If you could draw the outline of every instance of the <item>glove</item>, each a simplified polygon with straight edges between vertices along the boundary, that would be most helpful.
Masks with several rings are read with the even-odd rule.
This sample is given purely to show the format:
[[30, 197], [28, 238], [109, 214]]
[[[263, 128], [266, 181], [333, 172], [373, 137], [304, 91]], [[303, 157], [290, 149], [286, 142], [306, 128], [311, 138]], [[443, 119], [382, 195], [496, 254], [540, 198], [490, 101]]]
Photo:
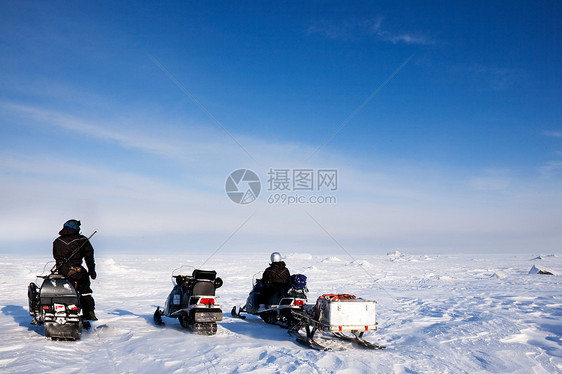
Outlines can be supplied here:
[[92, 280], [96, 279], [97, 275], [95, 271], [94, 270], [90, 270], [92, 271], [89, 271], [89, 275]]

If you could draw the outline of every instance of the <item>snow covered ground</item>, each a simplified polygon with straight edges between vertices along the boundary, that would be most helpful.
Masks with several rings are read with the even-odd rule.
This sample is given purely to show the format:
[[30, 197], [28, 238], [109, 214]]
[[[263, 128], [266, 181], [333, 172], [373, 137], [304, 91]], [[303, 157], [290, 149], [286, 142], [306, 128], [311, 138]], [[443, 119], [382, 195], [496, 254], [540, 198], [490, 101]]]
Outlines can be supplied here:
[[[378, 300], [379, 331], [366, 334], [367, 340], [388, 346], [385, 351], [372, 351], [355, 347], [348, 342], [320, 340], [334, 350], [327, 352], [320, 352], [301, 347], [280, 327], [267, 325], [253, 315], [245, 321], [229, 317], [233, 305], [243, 305], [251, 286], [252, 276], [266, 268], [269, 254], [231, 254], [225, 250], [212, 257], [203, 268], [217, 270], [225, 285], [216, 291], [225, 315], [216, 336], [198, 336], [182, 329], [177, 320], [164, 318], [166, 327], [157, 327], [151, 322], [155, 306], [163, 304], [172, 287], [170, 272], [181, 265], [199, 266], [209, 254], [185, 254], [177, 256], [125, 255], [98, 257], [98, 278], [93, 283], [99, 321], [76, 342], [49, 341], [44, 336], [42, 327], [31, 325], [27, 307], [27, 284], [42, 272], [48, 257], [0, 256], [0, 373], [50, 372], [143, 373], [182, 373], [186, 372], [235, 373], [255, 372], [264, 373], [344, 373], [485, 372], [554, 373], [562, 371], [562, 257], [557, 255], [462, 255], [417, 256], [396, 252], [381, 256], [358, 256], [356, 262], [344, 254], [333, 257], [303, 254], [287, 255], [286, 262], [292, 273], [303, 273], [308, 276], [310, 304], [322, 293], [351, 293], [363, 298]], [[528, 274], [534, 265], [551, 270], [556, 275]]]

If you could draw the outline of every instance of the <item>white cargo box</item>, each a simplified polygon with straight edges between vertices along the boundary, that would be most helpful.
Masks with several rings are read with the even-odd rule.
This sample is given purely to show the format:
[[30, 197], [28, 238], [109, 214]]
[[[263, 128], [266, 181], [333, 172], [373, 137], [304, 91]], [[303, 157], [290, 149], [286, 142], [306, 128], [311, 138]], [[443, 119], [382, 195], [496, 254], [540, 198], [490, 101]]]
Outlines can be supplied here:
[[320, 325], [320, 329], [324, 331], [336, 332], [351, 331], [363, 331], [376, 330], [377, 326], [376, 319], [376, 302], [362, 299], [346, 299], [332, 300], [324, 298], [319, 298], [317, 302], [317, 314]]

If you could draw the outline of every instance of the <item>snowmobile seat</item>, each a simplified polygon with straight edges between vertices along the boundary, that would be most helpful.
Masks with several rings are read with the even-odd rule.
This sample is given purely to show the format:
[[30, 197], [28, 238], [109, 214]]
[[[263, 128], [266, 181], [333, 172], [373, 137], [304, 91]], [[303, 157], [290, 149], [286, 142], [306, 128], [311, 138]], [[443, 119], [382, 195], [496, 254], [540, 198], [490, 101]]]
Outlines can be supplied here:
[[207, 280], [202, 280], [198, 281], [196, 280], [193, 286], [192, 293], [192, 295], [196, 295], [215, 296], [215, 286], [213, 281]]
[[49, 305], [54, 303], [75, 304], [80, 304], [79, 294], [78, 293], [72, 284], [66, 277], [59, 275], [51, 275], [46, 277], [39, 292], [40, 303], [44, 305]]
[[216, 278], [216, 271], [212, 271], [195, 269], [193, 272], [193, 279], [197, 281], [198, 280], [207, 280], [213, 282]]

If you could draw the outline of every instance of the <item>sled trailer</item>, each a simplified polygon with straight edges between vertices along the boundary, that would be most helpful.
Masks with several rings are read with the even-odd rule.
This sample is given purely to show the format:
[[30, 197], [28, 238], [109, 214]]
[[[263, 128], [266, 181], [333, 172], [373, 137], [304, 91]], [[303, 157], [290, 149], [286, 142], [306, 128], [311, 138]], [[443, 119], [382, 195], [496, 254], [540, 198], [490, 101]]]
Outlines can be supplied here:
[[[319, 297], [315, 305], [306, 305], [302, 314], [295, 313], [295, 317], [300, 318], [300, 323], [296, 328], [290, 329], [289, 333], [297, 338], [297, 342], [310, 348], [322, 351], [330, 350], [330, 348], [322, 345], [313, 339], [316, 331], [320, 331], [329, 334], [338, 339], [349, 341], [365, 348], [379, 350], [384, 349], [386, 347], [369, 342], [363, 338], [364, 333], [368, 331], [374, 331], [377, 329], [376, 314], [376, 302], [358, 298], [353, 295], [345, 294], [326, 294]], [[305, 336], [299, 332], [301, 328], [305, 330]]]
[[376, 313], [376, 301], [370, 301], [359, 298], [349, 298], [323, 297], [318, 299], [317, 303], [315, 306], [320, 330], [330, 332], [370, 331], [377, 330]]

